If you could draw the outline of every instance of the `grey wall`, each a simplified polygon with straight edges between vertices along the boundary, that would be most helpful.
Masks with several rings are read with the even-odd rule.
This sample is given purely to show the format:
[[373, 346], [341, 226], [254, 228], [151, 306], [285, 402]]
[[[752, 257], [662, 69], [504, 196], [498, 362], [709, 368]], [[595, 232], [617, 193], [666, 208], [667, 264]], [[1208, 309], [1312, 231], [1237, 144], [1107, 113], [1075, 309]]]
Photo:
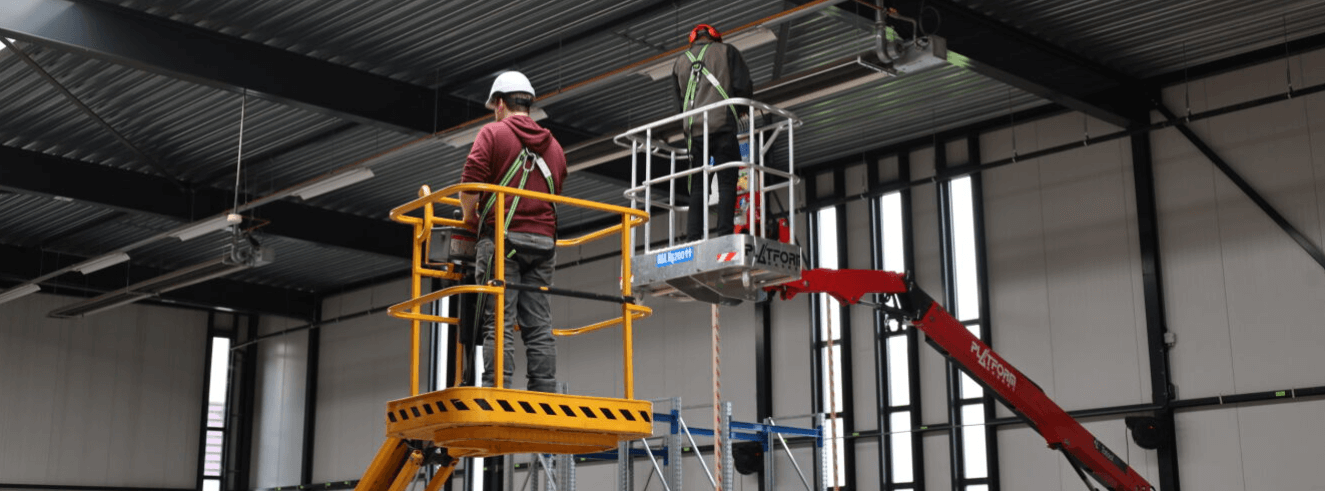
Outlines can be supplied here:
[[[256, 378], [254, 430], [252, 452], [252, 486], [259, 488], [287, 486], [300, 482], [308, 352], [309, 331], [301, 331], [266, 339], [257, 345], [258, 357]], [[275, 317], [261, 317], [259, 327], [259, 335], [265, 335], [305, 324], [300, 321]]]
[[[410, 323], [379, 313], [331, 325], [322, 330], [320, 355], [313, 469], [313, 482], [322, 482], [359, 479], [384, 440], [384, 408], [387, 401], [408, 397], [410, 393], [409, 363]], [[408, 281], [400, 281], [329, 298], [323, 304], [323, 318], [330, 319], [401, 302], [409, 298]]]
[[[990, 287], [990, 312], [995, 348], [1067, 410], [1149, 402], [1150, 393], [1139, 253], [1130, 167], [1130, 145], [1123, 139], [984, 172], [986, 226]], [[1069, 114], [1019, 126], [1015, 135], [1017, 152], [1028, 152], [1082, 138], [1082, 115]], [[980, 136], [985, 162], [1011, 156], [1013, 133], [1003, 130]], [[1118, 130], [1092, 121], [1096, 134]]]
[[[1173, 375], [1180, 399], [1325, 385], [1325, 362], [1317, 355], [1325, 340], [1320, 324], [1325, 290], [1325, 272], [1173, 129], [1155, 133], [1157, 191], [1170, 329], [1178, 335], [1172, 355]], [[1319, 400], [1268, 405], [1243, 405], [1177, 413], [1180, 453], [1184, 486], [1229, 489], [1311, 489], [1321, 486], [1314, 470], [1325, 428], [1318, 417], [1325, 406]], [[1322, 220], [1325, 156], [1325, 98], [1319, 93], [1193, 124], [1193, 130], [1199, 135], [1313, 243], [1324, 244]], [[1170, 108], [1181, 114], [1189, 96], [1193, 111], [1216, 108], [1287, 90], [1286, 69], [1290, 66], [1295, 88], [1325, 82], [1325, 51], [1294, 56], [1288, 66], [1279, 61], [1165, 90], [1164, 96]]]
[[[996, 348], [1067, 410], [1151, 402], [1129, 144], [1125, 139], [1009, 166], [984, 173], [992, 323]], [[1315, 353], [1325, 342], [1318, 321], [1325, 292], [1325, 273], [1174, 129], [1151, 133], [1168, 326], [1179, 340], [1171, 352], [1172, 374], [1181, 399], [1325, 384], [1325, 365]], [[1319, 483], [1309, 468], [1325, 427], [1309, 415], [1320, 413], [1320, 400], [1183, 410], [1177, 413], [1179, 473], [1185, 487], [1219, 489], [1311, 489]], [[1325, 97], [1312, 95], [1195, 123], [1192, 129], [1313, 242], [1323, 244], [1320, 170], [1325, 170], [1325, 141], [1315, 136], [1325, 127]], [[1280, 61], [1171, 88], [1164, 93], [1168, 105], [1181, 115], [1189, 98], [1193, 113], [1286, 91], [1285, 63]], [[998, 431], [1003, 485], [1009, 489], [1080, 489], [1079, 480], [1056, 454], [1038, 450], [1044, 441], [1027, 428], [1009, 427]], [[1008, 157], [1014, 141], [1019, 154], [1081, 139], [1084, 123], [1092, 136], [1116, 130], [1102, 123], [1069, 114], [980, 135], [984, 161]], [[1134, 446], [1117, 417], [1086, 421], [1084, 425], [1154, 483], [1158, 476], [1154, 453]], [[1325, 52], [1314, 52], [1290, 60], [1296, 87], [1325, 82]], [[943, 474], [930, 473], [928, 478], [947, 481]]]
[[85, 486], [193, 488], [196, 478], [202, 415], [206, 313], [154, 306], [130, 305], [79, 320], [50, 319], [45, 313], [71, 302], [71, 298], [37, 293], [0, 306], [0, 483]]

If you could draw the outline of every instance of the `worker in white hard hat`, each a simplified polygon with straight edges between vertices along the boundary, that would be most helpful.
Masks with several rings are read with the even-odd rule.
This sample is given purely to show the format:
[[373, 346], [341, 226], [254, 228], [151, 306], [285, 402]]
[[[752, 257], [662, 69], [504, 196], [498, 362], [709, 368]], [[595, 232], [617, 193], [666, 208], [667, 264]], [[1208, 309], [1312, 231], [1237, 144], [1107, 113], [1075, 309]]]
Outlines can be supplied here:
[[[494, 114], [495, 121], [481, 127], [465, 163], [460, 182], [493, 184], [550, 194], [560, 194], [567, 171], [563, 149], [556, 139], [529, 116], [535, 92], [528, 78], [520, 72], [510, 71], [499, 74], [493, 84], [486, 105]], [[553, 204], [545, 200], [507, 195], [505, 199], [506, 282], [531, 286], [551, 286], [555, 262], [556, 210]], [[514, 369], [514, 326], [517, 322], [526, 351], [528, 391], [555, 392], [556, 352], [552, 333], [550, 305], [547, 293], [511, 289], [505, 294], [504, 351], [504, 385], [509, 389]], [[476, 274], [481, 282], [489, 280], [493, 270], [496, 196], [488, 193], [461, 193], [465, 224], [478, 231]], [[493, 296], [484, 296], [482, 312], [485, 368], [483, 386], [492, 386], [494, 378], [493, 348], [495, 339]]]

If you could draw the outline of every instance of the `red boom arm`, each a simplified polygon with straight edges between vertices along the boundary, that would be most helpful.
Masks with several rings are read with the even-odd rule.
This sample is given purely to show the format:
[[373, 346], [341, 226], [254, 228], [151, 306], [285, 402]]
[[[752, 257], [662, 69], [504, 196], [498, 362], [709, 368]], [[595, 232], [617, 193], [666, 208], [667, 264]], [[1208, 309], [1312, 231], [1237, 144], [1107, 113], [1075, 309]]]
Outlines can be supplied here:
[[855, 304], [865, 295], [872, 293], [897, 295], [901, 302], [900, 314], [928, 336], [934, 345], [995, 393], [1030, 424], [1046, 441], [1050, 449], [1063, 450], [1068, 458], [1083, 467], [1100, 482], [1113, 491], [1153, 491], [1153, 487], [1133, 469], [1048, 397], [1039, 387], [976, 337], [970, 331], [929, 296], [917, 288], [903, 274], [885, 271], [813, 269], [802, 271], [802, 279], [768, 288], [780, 292], [783, 299], [789, 299], [800, 293], [825, 293], [844, 303]]

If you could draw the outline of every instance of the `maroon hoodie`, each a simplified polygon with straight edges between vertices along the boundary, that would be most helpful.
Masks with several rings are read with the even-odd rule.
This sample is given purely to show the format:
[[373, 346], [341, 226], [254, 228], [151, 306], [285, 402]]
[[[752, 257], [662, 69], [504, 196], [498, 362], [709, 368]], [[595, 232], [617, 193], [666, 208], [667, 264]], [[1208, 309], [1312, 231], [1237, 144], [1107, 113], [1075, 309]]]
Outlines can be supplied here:
[[[462, 184], [475, 182], [499, 184], [522, 149], [526, 146], [543, 157], [552, 175], [556, 188], [556, 194], [560, 195], [567, 170], [565, 156], [561, 146], [548, 130], [543, 128], [527, 115], [510, 116], [502, 121], [486, 124], [478, 134], [465, 163], [461, 178]], [[551, 203], [541, 200], [522, 198], [508, 229], [509, 232], [523, 232], [555, 237], [556, 227], [556, 216]], [[546, 179], [538, 168], [533, 167], [523, 189], [539, 192], [549, 193]], [[484, 233], [490, 233], [495, 225], [496, 206], [494, 205], [486, 218]], [[507, 186], [518, 188], [523, 171], [518, 171]], [[490, 196], [485, 193], [480, 197], [479, 206], [480, 213], [486, 206]], [[514, 197], [508, 195], [505, 202], [507, 211]]]

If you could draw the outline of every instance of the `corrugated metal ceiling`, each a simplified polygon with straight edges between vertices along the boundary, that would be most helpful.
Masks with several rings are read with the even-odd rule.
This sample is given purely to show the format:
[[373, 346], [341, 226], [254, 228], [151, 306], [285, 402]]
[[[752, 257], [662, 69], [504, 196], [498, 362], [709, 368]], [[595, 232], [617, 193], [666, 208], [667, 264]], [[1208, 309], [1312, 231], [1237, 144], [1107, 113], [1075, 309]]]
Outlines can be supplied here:
[[[452, 74], [470, 72], [496, 60], [516, 58], [534, 48], [553, 42], [574, 42], [564, 37], [627, 12], [637, 11], [654, 4], [672, 4], [655, 0], [592, 0], [569, 2], [526, 1], [448, 2], [417, 0], [384, 3], [353, 0], [287, 0], [279, 2], [255, 2], [243, 0], [190, 0], [167, 2], [136, 0], [104, 0], [116, 4], [305, 55], [413, 83], [429, 85]], [[724, 15], [733, 11], [778, 9], [778, 2], [744, 2], [731, 0], [707, 3], [699, 10]], [[633, 38], [652, 42], [660, 39], [631, 32]], [[675, 40], [678, 29], [669, 22], [666, 33]], [[606, 63], [616, 63], [620, 60], [602, 59]], [[567, 50], [572, 55], [578, 57], [579, 52]]]
[[1041, 38], [1131, 75], [1146, 77], [1220, 59], [1238, 53], [1284, 43], [1286, 39], [1295, 39], [1325, 32], [1325, 3], [1317, 0], [1252, 1], [1228, 0], [1168, 0], [1164, 1], [1096, 0], [1088, 2], [1067, 2], [1055, 0], [953, 0]]
[[[492, 70], [514, 68], [524, 70], [543, 94], [678, 46], [687, 28], [702, 20], [727, 30], [783, 10], [785, 1], [672, 2], [658, 0], [558, 2], [520, 1], [474, 2], [319, 0], [256, 2], [241, 0], [103, 1], [415, 84], [445, 86], [455, 95], [477, 101], [485, 98]], [[1148, 76], [1282, 42], [1286, 25], [1289, 39], [1325, 32], [1325, 2], [1296, 0], [1275, 3], [1189, 0], [1161, 3], [1100, 0], [1088, 2], [952, 0], [1133, 76]], [[436, 189], [455, 182], [469, 148], [364, 125], [270, 101], [250, 97], [245, 121], [243, 190], [260, 196], [368, 158], [376, 178], [308, 201], [308, 205], [385, 220], [389, 209], [414, 198], [421, 183]], [[22, 42], [18, 46], [125, 136], [185, 181], [227, 189], [233, 185], [241, 95]], [[1040, 98], [959, 68], [947, 67], [919, 74], [880, 80], [792, 108], [806, 123], [796, 132], [798, 167], [1042, 104]], [[0, 145], [150, 174], [158, 173], [62, 97], [17, 57], [0, 51]], [[119, 214], [85, 204], [57, 202], [45, 197], [0, 195], [0, 242], [28, 247], [40, 244], [72, 254], [95, 255], [180, 224], [170, 219]], [[552, 121], [593, 134], [611, 134], [670, 114], [676, 106], [670, 81], [629, 74], [589, 90], [568, 95], [545, 108]], [[277, 263], [235, 275], [244, 281], [316, 291], [377, 276], [406, 266], [405, 261], [270, 236], [264, 241], [279, 250]], [[852, 2], [789, 22], [783, 75], [815, 68], [868, 49], [871, 27]], [[134, 264], [173, 269], [215, 257], [226, 244], [224, 233], [187, 242], [163, 241], [134, 252]], [[624, 205], [621, 185], [578, 173], [567, 181], [566, 195]], [[757, 85], [773, 79], [775, 42], [744, 51]], [[630, 12], [648, 12], [620, 25], [581, 34], [588, 27]], [[561, 218], [566, 227], [602, 217], [581, 210], [563, 210]], [[526, 55], [548, 45], [558, 47], [532, 59]], [[84, 221], [59, 221], [72, 213]], [[373, 157], [411, 141], [404, 149]]]
[[[232, 187], [240, 132], [239, 124], [242, 95], [145, 72], [75, 54], [20, 43], [18, 47], [119, 133], [181, 180]], [[17, 57], [0, 52], [0, 103], [4, 104], [6, 118], [0, 118], [0, 140], [8, 146], [160, 176], [160, 172], [129, 150]], [[329, 129], [340, 122], [336, 118], [249, 96], [245, 111], [244, 152], [250, 159]], [[229, 174], [229, 179], [213, 179], [216, 174]], [[317, 173], [300, 176], [301, 181]]]

